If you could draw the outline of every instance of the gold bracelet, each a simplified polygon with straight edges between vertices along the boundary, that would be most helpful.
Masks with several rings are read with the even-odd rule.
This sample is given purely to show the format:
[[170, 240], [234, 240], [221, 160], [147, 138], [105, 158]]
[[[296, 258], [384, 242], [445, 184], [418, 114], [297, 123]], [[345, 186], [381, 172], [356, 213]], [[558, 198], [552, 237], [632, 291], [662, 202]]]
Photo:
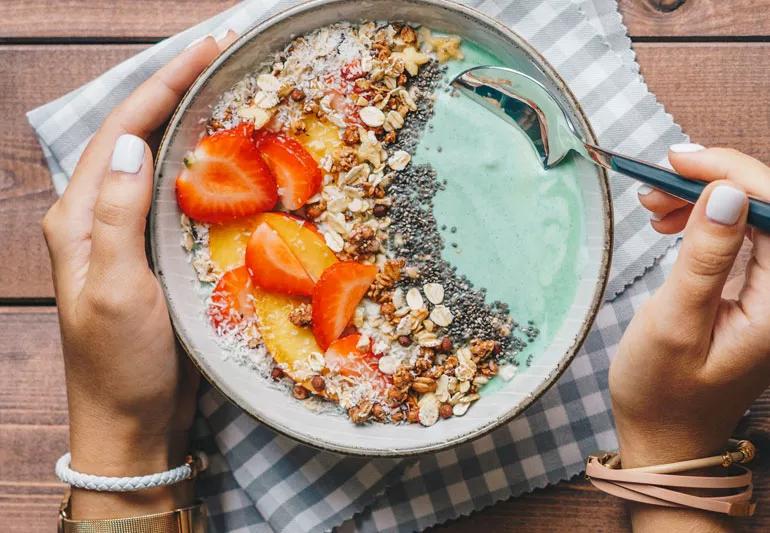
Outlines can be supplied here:
[[207, 511], [204, 501], [199, 501], [193, 506], [160, 513], [128, 518], [77, 520], [69, 518], [70, 496], [68, 491], [60, 507], [58, 533], [206, 533]]

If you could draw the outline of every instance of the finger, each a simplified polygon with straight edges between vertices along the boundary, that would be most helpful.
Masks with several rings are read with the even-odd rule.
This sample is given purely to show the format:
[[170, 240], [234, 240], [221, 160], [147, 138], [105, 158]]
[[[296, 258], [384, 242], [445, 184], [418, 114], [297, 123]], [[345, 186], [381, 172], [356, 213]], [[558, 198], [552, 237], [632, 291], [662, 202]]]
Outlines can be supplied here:
[[703, 181], [729, 180], [739, 185], [751, 196], [770, 200], [770, 169], [757, 159], [732, 149], [720, 148], [710, 148], [695, 152], [683, 153], [671, 152], [669, 158], [672, 164], [677, 171], [686, 177]]
[[711, 331], [720, 301], [724, 285], [744, 239], [748, 201], [743, 190], [726, 181], [717, 181], [707, 187], [694, 207], [688, 221], [678, 257], [670, 275], [659, 291], [660, 307], [660, 319], [669, 324], [678, 324], [685, 318], [700, 338], [704, 338], [703, 333]]
[[638, 197], [641, 204], [648, 210], [662, 218], [671, 213], [689, 204], [690, 203], [655, 189], [645, 184], [641, 184], [638, 188]]
[[145, 273], [148, 267], [145, 252], [144, 234], [147, 214], [151, 201], [153, 164], [151, 152], [143, 138], [125, 133], [117, 139], [111, 159], [111, 169], [106, 175], [94, 208], [91, 251], [87, 282], [98, 287], [111, 287], [116, 283], [127, 284], [139, 273]]
[[107, 117], [84, 151], [62, 199], [64, 204], [74, 213], [90, 213], [96, 200], [99, 186], [107, 171], [109, 158], [118, 136], [128, 133], [145, 138], [168, 118], [189, 86], [220, 52], [219, 45], [211, 36], [184, 51], [143, 83]]
[[656, 212], [651, 217], [651, 223], [654, 229], [660, 233], [669, 235], [678, 233], [684, 230], [690, 215], [693, 209], [692, 205], [687, 204], [685, 207], [682, 207], [662, 217], [658, 217]]

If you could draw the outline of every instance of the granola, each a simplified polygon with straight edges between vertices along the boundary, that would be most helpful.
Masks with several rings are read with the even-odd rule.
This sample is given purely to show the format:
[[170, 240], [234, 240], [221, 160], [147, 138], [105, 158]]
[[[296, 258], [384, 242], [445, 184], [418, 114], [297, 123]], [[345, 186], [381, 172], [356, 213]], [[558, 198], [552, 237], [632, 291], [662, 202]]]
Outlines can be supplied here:
[[[286, 385], [296, 399], [322, 398], [338, 404], [356, 425], [369, 422], [434, 424], [439, 420], [464, 415], [482, 387], [497, 374], [511, 380], [516, 367], [500, 363], [501, 339], [511, 332], [512, 320], [503, 312], [486, 329], [490, 338], [468, 337], [455, 325], [458, 308], [456, 293], [430, 274], [425, 251], [410, 248], [394, 223], [411, 196], [403, 193], [401, 182], [413, 172], [414, 139], [428, 118], [442, 63], [462, 58], [461, 39], [405, 24], [369, 22], [357, 25], [338, 23], [297, 37], [268, 64], [243, 79], [221, 98], [206, 126], [207, 138], [221, 138], [235, 131], [254, 136], [268, 168], [277, 180], [279, 207], [271, 213], [224, 223], [182, 218], [183, 243], [200, 282], [217, 284], [209, 300], [209, 313], [218, 336], [259, 352], [272, 380]], [[331, 291], [326, 300], [318, 295], [330, 282], [331, 270], [345, 268], [361, 281], [360, 296], [352, 304], [355, 310], [338, 328], [324, 313], [341, 291]], [[197, 149], [184, 160], [191, 173], [201, 157]], [[283, 257], [284, 264], [269, 266], [273, 257]], [[424, 187], [416, 187], [416, 194], [427, 194]]]

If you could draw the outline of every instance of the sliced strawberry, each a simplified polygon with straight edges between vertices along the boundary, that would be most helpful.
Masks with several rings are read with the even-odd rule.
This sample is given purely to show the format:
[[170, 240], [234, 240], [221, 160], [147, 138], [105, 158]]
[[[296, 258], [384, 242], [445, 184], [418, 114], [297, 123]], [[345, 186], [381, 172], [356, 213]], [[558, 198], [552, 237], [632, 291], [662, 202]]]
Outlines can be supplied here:
[[246, 267], [240, 267], [226, 272], [219, 280], [210, 298], [208, 313], [213, 325], [217, 329], [224, 327], [229, 329], [235, 327], [242, 322], [255, 316], [253, 289], [253, 284]]
[[257, 140], [260, 153], [275, 177], [277, 182], [279, 196], [283, 205], [290, 210], [300, 209], [307, 201], [311, 197], [319, 191], [322, 181], [322, 173], [314, 158], [298, 141], [282, 135], [269, 132], [260, 132]]
[[253, 232], [246, 250], [245, 262], [254, 284], [266, 291], [292, 295], [312, 295], [314, 283], [286, 243], [270, 225], [262, 221]]
[[246, 124], [227, 130], [221, 130], [200, 140], [193, 153], [185, 159], [185, 167], [176, 178], [176, 192], [178, 205], [186, 215], [195, 220], [211, 223], [221, 223], [272, 209], [277, 202], [276, 182], [268, 167], [260, 157], [253, 136], [253, 126]]
[[364, 296], [372, 283], [377, 273], [377, 267], [373, 265], [366, 265], [355, 262], [339, 262], [330, 266], [325, 270], [316, 284], [312, 297], [312, 309], [313, 331], [320, 346], [324, 349], [328, 348], [331, 343], [339, 337], [353, 316], [356, 307]]
[[346, 64], [342, 67], [340, 73], [342, 78], [348, 81], [353, 81], [366, 75], [362, 67], [361, 63], [359, 59], [354, 59]]
[[325, 353], [326, 366], [333, 372], [350, 377], [362, 378], [379, 386], [382, 391], [388, 386], [388, 378], [379, 371], [376, 357], [368, 346], [363, 350], [359, 350], [357, 346], [361, 336], [357, 332], [338, 339], [331, 343]]

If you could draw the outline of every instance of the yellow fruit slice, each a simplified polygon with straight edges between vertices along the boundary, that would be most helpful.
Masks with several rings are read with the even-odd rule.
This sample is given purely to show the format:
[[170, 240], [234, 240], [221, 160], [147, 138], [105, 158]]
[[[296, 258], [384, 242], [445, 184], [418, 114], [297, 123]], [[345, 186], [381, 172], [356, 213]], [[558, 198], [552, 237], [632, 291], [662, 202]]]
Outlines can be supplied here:
[[334, 150], [343, 146], [339, 128], [327, 121], [315, 118], [305, 119], [305, 132], [295, 138], [305, 147], [318, 162], [326, 155], [330, 155]]
[[251, 235], [259, 221], [256, 217], [250, 217], [223, 224], [212, 224], [209, 228], [209, 250], [212, 262], [222, 271], [226, 271], [245, 265], [245, 251]]
[[290, 312], [297, 306], [308, 301], [307, 298], [270, 293], [256, 287], [254, 287], [254, 307], [259, 325], [259, 330], [266, 348], [276, 362], [282, 364], [290, 376], [293, 369], [309, 361], [311, 357], [322, 357], [323, 352], [317, 343], [311, 329], [296, 326], [289, 319]]

